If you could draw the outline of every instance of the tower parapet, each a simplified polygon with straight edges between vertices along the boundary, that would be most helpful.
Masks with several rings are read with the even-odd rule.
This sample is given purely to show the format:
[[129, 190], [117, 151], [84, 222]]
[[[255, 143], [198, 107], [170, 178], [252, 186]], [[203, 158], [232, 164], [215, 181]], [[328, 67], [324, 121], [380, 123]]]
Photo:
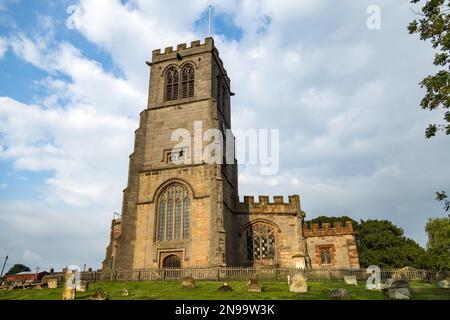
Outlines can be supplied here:
[[353, 228], [352, 221], [346, 221], [344, 227], [342, 222], [334, 222], [333, 224], [327, 223], [322, 223], [321, 225], [318, 223], [314, 223], [309, 226], [305, 223], [303, 228], [305, 237], [312, 237], [331, 236], [351, 234], [352, 235], [356, 235], [357, 233]]
[[304, 214], [301, 210], [300, 203], [300, 199], [299, 195], [292, 195], [288, 197], [288, 202], [284, 202], [283, 196], [273, 196], [273, 202], [269, 202], [269, 196], [261, 195], [258, 198], [258, 202], [255, 202], [254, 196], [244, 196], [244, 202], [238, 202], [236, 206], [236, 213], [259, 213], [282, 214], [291, 214], [295, 215], [299, 214], [304, 215]]
[[[207, 37], [203, 43], [199, 40], [192, 41], [188, 47], [186, 43], [177, 44], [175, 51], [173, 46], [170, 46], [165, 48], [163, 52], [159, 49], [153, 50], [152, 53], [152, 63], [160, 62], [162, 61], [174, 59], [181, 59], [188, 56], [198, 54], [204, 52], [212, 51], [214, 47], [214, 39], [211, 37]], [[218, 58], [219, 55], [217, 50], [214, 50]]]

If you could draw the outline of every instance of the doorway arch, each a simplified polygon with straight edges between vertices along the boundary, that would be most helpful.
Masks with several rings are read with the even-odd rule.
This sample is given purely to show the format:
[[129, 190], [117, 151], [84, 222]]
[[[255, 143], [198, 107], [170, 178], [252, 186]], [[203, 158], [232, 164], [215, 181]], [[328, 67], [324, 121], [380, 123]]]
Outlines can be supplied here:
[[178, 255], [172, 254], [164, 258], [163, 263], [163, 268], [181, 268], [181, 261]]

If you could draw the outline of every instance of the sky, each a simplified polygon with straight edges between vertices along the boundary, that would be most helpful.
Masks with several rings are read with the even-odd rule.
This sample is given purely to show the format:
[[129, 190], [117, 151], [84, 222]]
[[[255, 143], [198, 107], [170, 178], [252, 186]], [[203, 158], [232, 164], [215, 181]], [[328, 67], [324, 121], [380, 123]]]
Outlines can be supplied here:
[[[408, 33], [406, 27], [420, 7], [405, 1], [377, 0], [343, 1], [308, 0], [183, 1], [151, 0], [66, 0], [60, 1], [0, 0], [0, 259], [9, 254], [8, 268], [17, 262], [36, 268], [58, 270], [70, 264], [100, 268], [109, 239], [110, 225], [113, 213], [121, 211], [122, 191], [126, 186], [129, 156], [133, 148], [134, 131], [138, 126], [139, 113], [146, 108], [149, 70], [144, 62], [151, 59], [152, 50], [206, 38], [208, 34], [208, 6], [213, 5], [212, 33], [236, 94], [232, 99], [232, 128], [280, 129], [280, 169], [276, 176], [262, 176], [257, 169], [239, 166], [239, 195], [285, 195], [300, 194], [302, 207], [309, 219], [322, 215], [335, 216], [347, 215], [355, 219], [387, 219], [404, 229], [406, 235], [425, 247], [427, 238], [424, 227], [428, 218], [446, 216], [440, 203], [434, 199], [436, 191], [450, 190], [450, 176], [445, 160], [450, 158], [449, 137], [438, 136], [430, 140], [424, 139], [424, 131], [429, 123], [438, 122], [443, 114], [421, 110], [419, 103], [424, 91], [418, 84], [423, 77], [434, 72], [432, 46]], [[379, 7], [379, 28], [368, 28], [368, 6]]]

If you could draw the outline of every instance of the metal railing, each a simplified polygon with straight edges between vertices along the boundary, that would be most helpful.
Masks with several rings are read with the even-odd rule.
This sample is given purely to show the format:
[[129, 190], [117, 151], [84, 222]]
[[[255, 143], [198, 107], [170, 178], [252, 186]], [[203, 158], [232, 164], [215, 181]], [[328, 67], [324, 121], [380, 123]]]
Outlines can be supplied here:
[[[212, 267], [199, 267], [195, 268], [178, 268], [154, 269], [150, 268], [142, 269], [81, 272], [81, 280], [92, 282], [159, 281], [180, 280], [184, 277], [191, 277], [197, 281], [220, 281], [224, 282], [237, 281], [247, 281], [250, 277], [257, 276], [259, 280], [267, 281], [282, 282], [287, 281], [287, 276], [297, 273], [302, 273], [307, 277], [308, 281], [343, 281], [344, 276], [353, 275], [360, 281], [366, 280], [370, 276], [365, 269], [326, 269], [328, 268], [314, 269], [278, 268]], [[435, 281], [437, 278], [435, 271], [412, 269], [384, 269], [380, 275], [383, 282], [389, 279], [405, 279], [411, 281]], [[60, 283], [63, 279], [63, 273], [54, 273], [43, 278], [56, 277]]]

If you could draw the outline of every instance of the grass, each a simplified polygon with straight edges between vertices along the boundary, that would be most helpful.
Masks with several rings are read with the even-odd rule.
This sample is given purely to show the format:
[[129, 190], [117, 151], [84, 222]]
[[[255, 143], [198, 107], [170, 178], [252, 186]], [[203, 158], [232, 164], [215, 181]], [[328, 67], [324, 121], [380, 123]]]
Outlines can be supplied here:
[[[178, 281], [155, 282], [122, 282], [116, 283], [104, 282], [90, 283], [88, 293], [77, 293], [76, 300], [89, 300], [96, 288], [102, 288], [108, 293], [111, 300], [231, 300], [269, 300], [273, 299], [290, 300], [328, 300], [330, 290], [336, 288], [344, 288], [348, 289], [352, 300], [379, 300], [390, 299], [381, 292], [366, 290], [363, 282], [357, 286], [347, 286], [341, 282], [308, 282], [309, 291], [305, 293], [290, 293], [287, 283], [275, 282], [262, 282], [263, 292], [259, 293], [248, 293], [244, 282], [228, 282], [233, 287], [233, 292], [217, 292], [217, 288], [222, 284], [217, 282], [196, 282], [197, 288], [193, 289], [182, 289]], [[57, 289], [48, 289], [4, 290], [0, 291], [0, 300], [61, 300], [63, 289], [60, 285]], [[450, 300], [450, 290], [438, 288], [436, 284], [411, 282], [412, 300]], [[130, 291], [130, 296], [121, 297], [121, 291], [125, 288]]]

